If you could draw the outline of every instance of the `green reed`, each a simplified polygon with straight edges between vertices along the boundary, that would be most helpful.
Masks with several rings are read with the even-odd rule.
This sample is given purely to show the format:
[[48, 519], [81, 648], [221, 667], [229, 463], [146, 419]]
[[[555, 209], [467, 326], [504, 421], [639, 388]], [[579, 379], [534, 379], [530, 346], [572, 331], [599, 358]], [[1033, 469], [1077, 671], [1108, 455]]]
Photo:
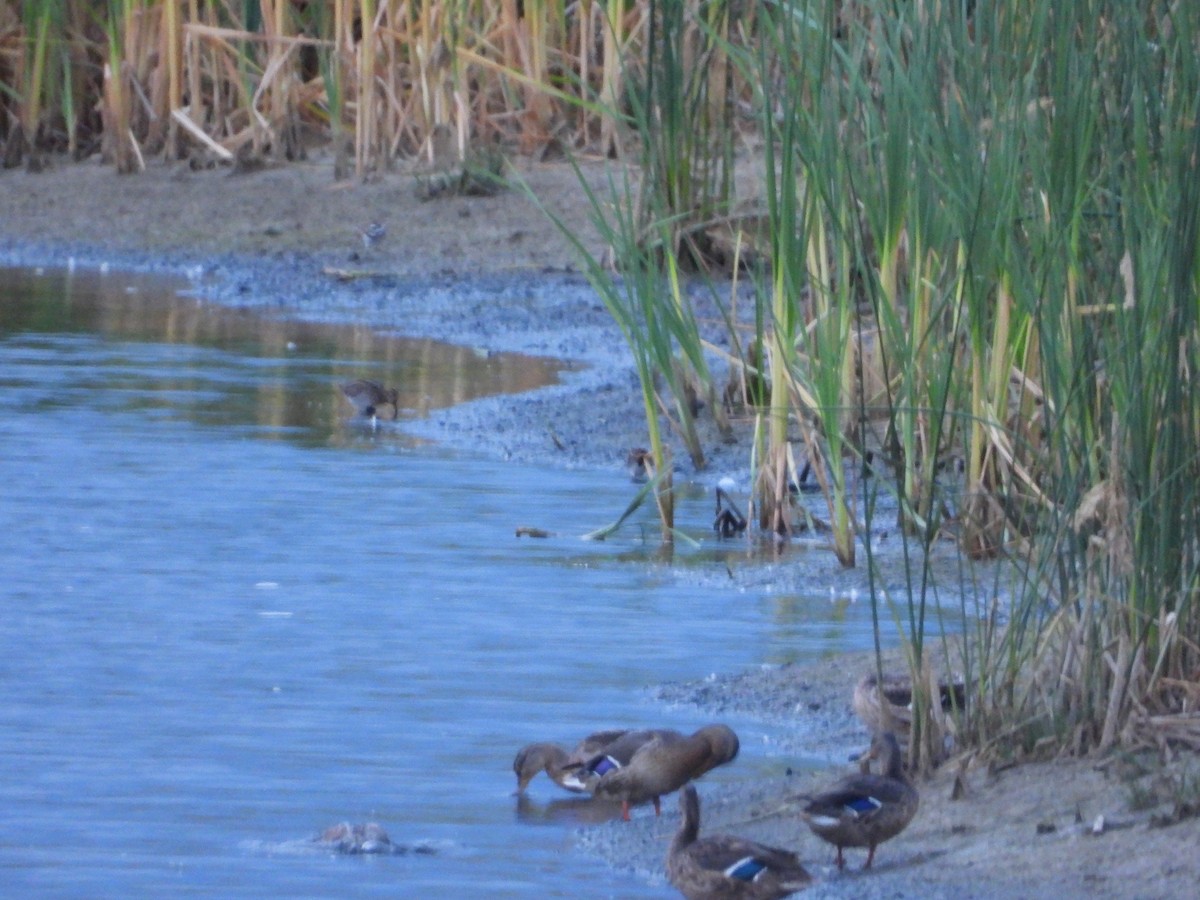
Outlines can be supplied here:
[[[904, 595], [874, 594], [879, 628], [891, 620], [909, 653], [918, 711], [912, 749], [918, 767], [937, 760], [947, 726], [970, 744], [1021, 750], [1052, 743], [1082, 750], [1131, 739], [1143, 710], [1180, 708], [1179, 681], [1197, 661], [1197, 418], [1193, 384], [1197, 347], [1197, 13], [1173, 8], [1169, 24], [1157, 5], [1142, 19], [1120, 3], [993, 5], [859, 3], [834, 37], [841, 3], [796, 0], [767, 6], [771, 28], [733, 57], [751, 85], [765, 143], [762, 171], [771, 242], [771, 269], [755, 297], [771, 390], [756, 450], [759, 524], [782, 531], [788, 517], [789, 422], [798, 422], [810, 461], [818, 464], [839, 559], [853, 565], [859, 515], [870, 533], [874, 490], [895, 490], [908, 559]], [[930, 559], [950, 535], [967, 557], [1004, 560], [985, 600], [962, 603], [958, 622], [945, 620]], [[949, 626], [967, 635], [948, 666], [964, 669], [971, 692], [950, 726], [934, 715], [929, 640]], [[874, 449], [892, 476], [852, 494], [845, 466]], [[672, 169], [648, 167], [651, 180]], [[876, 578], [869, 540], [866, 566]]]

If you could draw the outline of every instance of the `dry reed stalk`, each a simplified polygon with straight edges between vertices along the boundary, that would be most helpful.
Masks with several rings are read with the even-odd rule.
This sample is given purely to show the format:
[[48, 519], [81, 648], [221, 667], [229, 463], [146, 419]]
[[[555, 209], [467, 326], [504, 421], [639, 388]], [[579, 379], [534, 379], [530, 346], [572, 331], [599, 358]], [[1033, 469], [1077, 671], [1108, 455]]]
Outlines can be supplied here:
[[[291, 117], [291, 111], [287, 81], [292, 73], [287, 68], [295, 43], [289, 44], [286, 49], [279, 50], [279, 44], [274, 42], [269, 57], [269, 62], [252, 97], [249, 110], [253, 118], [252, 130], [256, 152], [262, 154], [268, 145], [278, 149], [281, 142], [287, 144], [287, 138], [283, 137]], [[266, 97], [266, 114], [260, 112], [260, 102]]]
[[131, 137], [127, 93], [122, 64], [118, 59], [115, 63], [116, 72], [112, 62], [105, 63], [103, 70], [103, 103], [101, 114], [104, 125], [104, 137], [106, 145], [106, 154], [114, 163], [118, 173], [125, 174], [133, 172], [136, 167], [136, 158], [129, 143]]
[[1129, 682], [1132, 671], [1136, 669], [1136, 663], [1131, 660], [1131, 640], [1128, 634], [1120, 633], [1117, 638], [1117, 654], [1114, 660], [1111, 654], [1105, 654], [1105, 662], [1111, 674], [1107, 689], [1107, 704], [1102, 722], [1098, 750], [1103, 752], [1113, 746], [1117, 738], [1117, 731], [1124, 719], [1126, 693], [1129, 687]]
[[360, 179], [364, 178], [373, 164], [373, 152], [375, 145], [375, 114], [374, 89], [377, 28], [375, 0], [361, 0], [360, 16], [362, 35], [357, 51], [355, 117], [355, 175]]
[[162, 55], [165, 60], [167, 85], [164, 101], [156, 111], [159, 118], [166, 123], [165, 150], [168, 158], [177, 158], [179, 148], [177, 126], [172, 113], [182, 107], [183, 86], [183, 42], [179, 4], [175, 2], [165, 2], [161, 33]]
[[402, 73], [406, 64], [401, 50], [405, 44], [406, 21], [398, 19], [402, 12], [395, 3], [385, 3], [381, 13], [379, 28], [383, 61], [377, 83], [382, 94], [381, 141], [384, 159], [389, 161], [398, 153], [404, 128], [404, 109], [402, 99]]
[[540, 86], [547, 83], [547, 49], [544, 43], [546, 27], [544, 20], [544, 3], [537, 0], [529, 1], [524, 15], [517, 16], [515, 3], [507, 0], [503, 5], [506, 36], [507, 64], [523, 76], [519, 81], [523, 96], [523, 109], [516, 115], [520, 126], [519, 137], [521, 153], [528, 154], [546, 145], [550, 138], [549, 126], [554, 116], [553, 103]]
[[289, 78], [285, 68], [294, 44], [281, 46], [288, 37], [288, 16], [284, 0], [260, 3], [263, 20], [263, 32], [275, 38], [266, 45], [266, 61], [261, 78], [252, 96], [250, 111], [257, 126], [255, 149], [261, 156], [269, 145], [279, 156], [290, 113], [289, 102]]
[[[27, 138], [23, 124], [27, 117], [25, 97], [28, 93], [28, 53], [31, 43], [26, 38], [25, 31], [14, 10], [6, 6], [0, 6], [0, 78], [12, 87], [15, 98], [0, 94], [0, 111], [8, 113], [8, 133], [3, 161], [4, 168], [12, 168], [20, 164], [25, 152]], [[13, 109], [8, 108], [11, 102]]]
[[770, 445], [765, 453], [757, 472], [750, 507], [750, 516], [754, 515], [754, 506], [757, 501], [759, 527], [777, 535], [790, 535], [792, 531], [790, 516], [790, 501], [788, 472], [794, 467], [787, 443]]
[[627, 56], [627, 43], [633, 35], [625, 30], [626, 0], [613, 0], [601, 9], [603, 49], [600, 100], [603, 110], [600, 125], [599, 152], [604, 156], [619, 156], [624, 140], [617, 111], [621, 109], [621, 98], [624, 88], [623, 66]]
[[[189, 122], [202, 131], [207, 120], [202, 88], [202, 61], [199, 43], [191, 32], [181, 22], [180, 31], [183, 48], [183, 59], [186, 65], [189, 103], [186, 112]], [[198, 0], [188, 0], [188, 22], [199, 22]], [[172, 108], [172, 114], [178, 121], [178, 116], [181, 112], [182, 99], [180, 97], [179, 105]], [[168, 148], [169, 153], [178, 154], [180, 148], [177, 144]], [[176, 141], [174, 136], [169, 140]]]
[[219, 159], [231, 163], [235, 158], [233, 152], [211, 138], [182, 110], [174, 110], [172, 115], [176, 122], [196, 140], [204, 146]]

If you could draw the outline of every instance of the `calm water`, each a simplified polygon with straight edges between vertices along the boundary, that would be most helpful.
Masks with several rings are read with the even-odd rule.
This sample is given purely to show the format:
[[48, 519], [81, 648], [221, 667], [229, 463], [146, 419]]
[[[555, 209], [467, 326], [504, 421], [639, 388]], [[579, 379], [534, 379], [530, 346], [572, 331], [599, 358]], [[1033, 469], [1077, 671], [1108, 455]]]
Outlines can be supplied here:
[[[315, 896], [662, 897], [673, 895], [571, 850], [571, 826], [545, 821], [545, 805], [561, 796], [543, 776], [533, 783], [528, 808], [518, 808], [510, 766], [515, 749], [532, 739], [571, 741], [599, 726], [662, 724], [690, 730], [704, 723], [693, 711], [662, 709], [644, 698], [648, 685], [870, 644], [869, 604], [830, 605], [827, 584], [815, 583], [812, 597], [735, 592], [694, 572], [723, 562], [695, 553], [687, 579], [655, 560], [651, 513], [623, 531], [606, 543], [583, 542], [578, 535], [615, 519], [632, 495], [621, 475], [529, 468], [456, 454], [406, 438], [401, 427], [373, 432], [344, 423], [332, 384], [360, 374], [418, 386], [403, 403], [416, 410], [493, 390], [548, 383], [559, 367], [544, 360], [489, 358], [427, 342], [383, 341], [362, 330], [265, 323], [126, 285], [129, 279], [0, 273], [0, 675], [0, 880], [9, 896]], [[378, 820], [397, 842], [427, 842], [437, 855], [351, 859], [314, 851], [304, 841], [328, 824]], [[742, 779], [764, 765], [771, 727], [732, 719], [744, 739], [742, 759], [708, 778]], [[710, 499], [699, 495], [683, 503], [682, 519], [709, 546]], [[536, 525], [558, 535], [545, 541], [514, 539], [517, 525]]]

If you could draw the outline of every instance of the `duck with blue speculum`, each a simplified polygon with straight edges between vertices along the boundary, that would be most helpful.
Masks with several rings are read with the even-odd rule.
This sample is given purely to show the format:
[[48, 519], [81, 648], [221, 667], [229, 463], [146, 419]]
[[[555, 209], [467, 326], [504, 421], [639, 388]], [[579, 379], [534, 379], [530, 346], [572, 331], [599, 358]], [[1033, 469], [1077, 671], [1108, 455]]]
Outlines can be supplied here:
[[566, 768], [571, 772], [571, 777], [585, 790], [594, 794], [596, 786], [601, 778], [630, 764], [641, 749], [653, 741], [672, 741], [685, 738], [679, 732], [668, 729], [630, 730], [618, 736], [597, 752], [567, 764]]
[[837, 847], [836, 863], [840, 870], [845, 866], [843, 847], [867, 847], [869, 853], [863, 869], [871, 867], [877, 846], [902, 832], [912, 820], [919, 806], [919, 794], [903, 772], [900, 748], [892, 732], [875, 734], [870, 748], [862, 759], [877, 759], [881, 767], [881, 774], [865, 772], [844, 778], [828, 790], [808, 798], [800, 814], [816, 835]]
[[695, 787], [689, 784], [683, 787], [680, 796], [681, 822], [667, 852], [666, 867], [669, 880], [689, 900], [775, 900], [804, 889], [812, 880], [795, 853], [728, 834], [716, 834], [700, 837], [700, 803]]
[[688, 737], [672, 730], [661, 732], [637, 749], [625, 765], [612, 765], [614, 760], [594, 757], [585, 764], [588, 770], [598, 776], [592, 783], [592, 795], [601, 799], [619, 800], [622, 805], [622, 818], [629, 822], [631, 805], [652, 802], [656, 815], [661, 813], [660, 797], [675, 791], [714, 768], [732, 761], [737, 756], [740, 746], [737, 736], [726, 724], [712, 724], [698, 730]]
[[586, 737], [570, 752], [555, 744], [547, 742], [531, 743], [521, 748], [514, 759], [513, 770], [517, 777], [517, 794], [523, 793], [531, 780], [541, 771], [562, 788], [577, 793], [587, 793], [598, 776], [589, 766], [594, 766], [605, 771], [612, 767], [627, 764], [636, 750], [662, 732], [658, 730], [641, 730], [615, 729], [596, 732]]

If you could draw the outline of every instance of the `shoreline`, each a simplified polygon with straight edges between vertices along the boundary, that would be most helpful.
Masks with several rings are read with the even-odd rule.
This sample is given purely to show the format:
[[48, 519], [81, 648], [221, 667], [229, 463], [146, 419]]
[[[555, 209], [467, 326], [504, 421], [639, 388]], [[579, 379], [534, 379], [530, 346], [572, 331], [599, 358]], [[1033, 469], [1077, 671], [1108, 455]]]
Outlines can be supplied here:
[[[633, 371], [619, 333], [574, 264], [569, 246], [519, 191], [496, 197], [418, 201], [402, 174], [387, 175], [368, 185], [332, 185], [325, 168], [309, 164], [238, 176], [164, 168], [125, 178], [87, 163], [60, 167], [40, 176], [0, 172], [0, 260], [10, 265], [110, 267], [191, 278], [192, 290], [214, 303], [260, 310], [268, 315], [322, 321], [342, 321], [478, 347], [559, 357], [577, 362], [558, 385], [527, 394], [495, 397], [433, 412], [414, 429], [445, 444], [508, 459], [568, 467], [624, 470], [624, 450], [643, 443], [645, 426]], [[807, 665], [718, 675], [715, 679], [651, 688], [657, 702], [694, 705], [709, 717], [729, 711], [796, 722], [795, 747], [776, 747], [768, 775], [730, 785], [700, 785], [704, 806], [702, 834], [721, 829], [795, 849], [819, 880], [808, 893], [819, 897], [1186, 897], [1200, 881], [1200, 818], [1157, 829], [1149, 823], [1170, 804], [1130, 810], [1134, 781], [1090, 759], [1028, 764], [1000, 771], [971, 770], [965, 800], [949, 800], [954, 774], [944, 767], [922, 789], [922, 809], [907, 832], [882, 847], [873, 872], [860, 873], [862, 855], [852, 852], [846, 873], [832, 868], [832, 850], [807, 833], [786, 800], [833, 780], [840, 770], [789, 775], [788, 754], [817, 747], [832, 760], [866, 741], [849, 711], [850, 689], [865, 667], [859, 655]], [[673, 796], [659, 821], [643, 810], [630, 823], [612, 822], [577, 833], [578, 849], [664, 885], [661, 861], [677, 819]], [[585, 201], [568, 167], [530, 167], [529, 181], [570, 224], [588, 229]], [[674, 454], [682, 478], [709, 485], [723, 475], [745, 478], [747, 448], [718, 441], [714, 430], [702, 435], [711, 465], [696, 473], [679, 447]], [[368, 255], [357, 238], [357, 222], [387, 216], [391, 234], [383, 249]], [[344, 283], [326, 274], [326, 268], [362, 265], [385, 274]], [[787, 582], [783, 565], [748, 577]], [[1089, 829], [1101, 814], [1109, 827], [1097, 837]]]

